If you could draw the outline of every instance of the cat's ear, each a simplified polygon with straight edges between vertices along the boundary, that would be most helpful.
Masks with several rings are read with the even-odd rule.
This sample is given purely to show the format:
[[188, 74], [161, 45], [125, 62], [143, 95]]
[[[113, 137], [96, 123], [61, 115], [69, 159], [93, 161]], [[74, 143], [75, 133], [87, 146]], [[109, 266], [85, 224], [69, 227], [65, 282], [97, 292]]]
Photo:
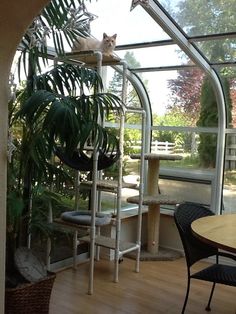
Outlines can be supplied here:
[[103, 39], [104, 39], [108, 37], [106, 33], [103, 33]]
[[112, 36], [115, 40], [117, 36], [117, 34], [114, 34], [114, 35]]

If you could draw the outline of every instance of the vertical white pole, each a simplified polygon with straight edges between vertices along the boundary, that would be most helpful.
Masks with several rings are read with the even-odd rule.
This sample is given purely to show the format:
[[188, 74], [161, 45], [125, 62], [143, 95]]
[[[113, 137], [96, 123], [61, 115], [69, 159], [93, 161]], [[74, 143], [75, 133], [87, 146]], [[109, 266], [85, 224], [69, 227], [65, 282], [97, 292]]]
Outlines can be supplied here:
[[[91, 199], [91, 216], [90, 237], [90, 262], [89, 279], [89, 283], [88, 294], [93, 294], [93, 288], [94, 268], [95, 245], [95, 233], [96, 229], [95, 224], [96, 213], [97, 199], [97, 183], [98, 161], [98, 148], [96, 142], [97, 138], [95, 138], [94, 141], [93, 162], [92, 182]], [[99, 76], [101, 72], [102, 60], [102, 55], [100, 52], [96, 52], [97, 62], [97, 69]]]
[[[120, 121], [119, 148], [120, 152], [119, 165], [118, 186], [117, 197], [117, 207], [116, 224], [116, 228], [115, 261], [114, 282], [118, 282], [119, 262], [120, 254], [120, 237], [121, 221], [120, 217], [121, 203], [122, 180], [123, 174], [123, 157], [124, 151], [123, 153], [124, 139], [124, 131], [125, 117], [124, 112], [121, 112]], [[122, 100], [124, 104], [126, 103], [127, 87], [127, 63], [124, 61], [122, 61], [123, 65], [122, 80], [123, 78], [122, 85]]]
[[137, 236], [137, 240], [138, 248], [136, 258], [136, 267], [135, 271], [139, 273], [140, 265], [141, 244], [141, 240], [142, 220], [142, 211], [143, 205], [144, 185], [144, 158], [146, 143], [145, 144], [146, 138], [145, 139], [146, 133], [146, 113], [143, 109], [142, 114], [142, 125], [141, 144], [141, 148], [140, 169], [140, 175], [139, 196], [139, 202], [138, 215]]

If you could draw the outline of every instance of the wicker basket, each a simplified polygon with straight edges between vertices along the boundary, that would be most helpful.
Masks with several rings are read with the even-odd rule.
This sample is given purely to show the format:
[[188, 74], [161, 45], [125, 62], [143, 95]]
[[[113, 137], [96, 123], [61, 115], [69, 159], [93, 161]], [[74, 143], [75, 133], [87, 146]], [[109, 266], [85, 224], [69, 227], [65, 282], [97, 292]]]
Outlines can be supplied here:
[[5, 292], [5, 314], [48, 314], [49, 310], [49, 305], [51, 293], [53, 285], [56, 275], [53, 273], [49, 272], [47, 277], [37, 282], [33, 283], [27, 283], [15, 288], [7, 288]]

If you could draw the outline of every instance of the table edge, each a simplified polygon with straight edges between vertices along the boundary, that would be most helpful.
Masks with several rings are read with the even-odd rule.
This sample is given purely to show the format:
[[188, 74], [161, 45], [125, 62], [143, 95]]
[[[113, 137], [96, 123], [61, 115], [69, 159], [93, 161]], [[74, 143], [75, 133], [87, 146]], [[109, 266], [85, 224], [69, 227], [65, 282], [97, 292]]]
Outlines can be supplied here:
[[236, 248], [231, 247], [227, 245], [217, 242], [216, 242], [201, 235], [194, 230], [192, 224], [196, 221], [203, 218], [204, 217], [202, 217], [195, 220], [191, 223], [191, 230], [194, 236], [203, 242], [214, 247], [215, 248], [219, 249], [233, 253], [236, 253]]

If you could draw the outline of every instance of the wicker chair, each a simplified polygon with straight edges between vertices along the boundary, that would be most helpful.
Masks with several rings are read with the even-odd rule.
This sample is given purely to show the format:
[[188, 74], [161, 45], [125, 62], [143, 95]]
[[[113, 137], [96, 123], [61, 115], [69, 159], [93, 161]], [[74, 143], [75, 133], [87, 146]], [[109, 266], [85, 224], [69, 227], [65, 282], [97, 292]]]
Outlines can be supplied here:
[[[191, 227], [191, 223], [197, 219], [206, 216], [214, 215], [214, 213], [204, 206], [200, 204], [192, 203], [182, 203], [176, 209], [174, 215], [175, 222], [178, 229], [183, 246], [184, 249], [187, 267], [187, 290], [182, 310], [182, 314], [185, 312], [190, 289], [190, 281], [192, 278], [206, 281], [213, 283], [208, 303], [205, 309], [207, 311], [211, 311], [210, 305], [216, 283], [232, 286], [236, 286], [236, 267], [227, 265], [223, 265], [219, 263], [219, 256], [227, 257], [236, 260], [236, 256], [230, 253], [220, 252], [215, 248], [199, 240], [192, 234]], [[198, 272], [194, 273], [191, 272], [191, 266], [200, 260], [215, 255], [216, 257], [216, 262]]]

